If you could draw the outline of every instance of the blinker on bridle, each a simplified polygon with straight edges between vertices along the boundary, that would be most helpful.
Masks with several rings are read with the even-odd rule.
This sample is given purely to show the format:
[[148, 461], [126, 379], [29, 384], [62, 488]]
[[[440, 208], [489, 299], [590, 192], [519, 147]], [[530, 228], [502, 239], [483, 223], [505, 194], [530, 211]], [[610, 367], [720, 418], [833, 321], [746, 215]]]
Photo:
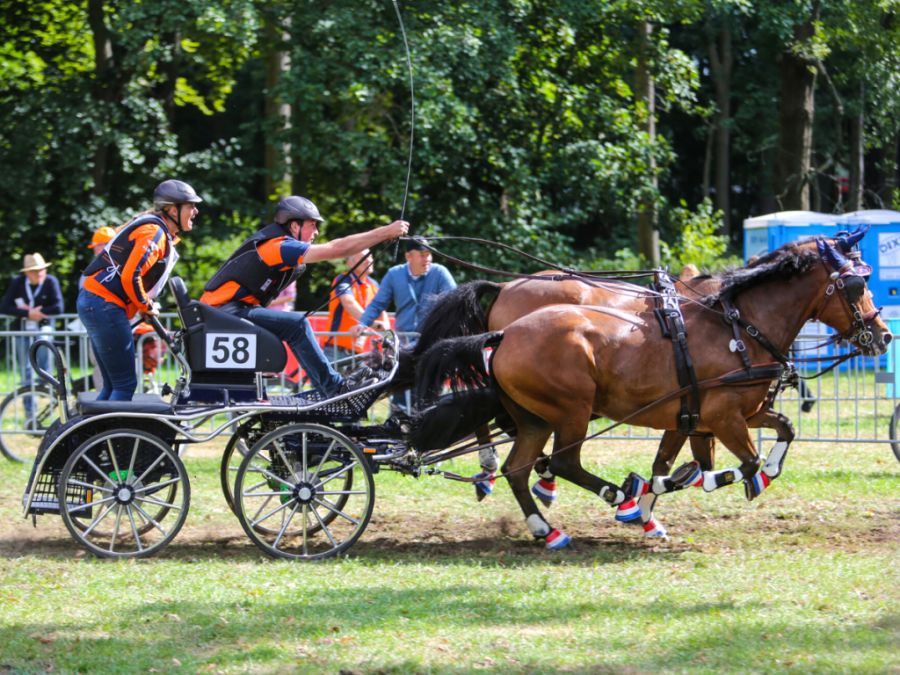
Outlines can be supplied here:
[[[866, 349], [874, 342], [874, 334], [867, 322], [871, 322], [880, 314], [881, 308], [875, 308], [869, 312], [863, 313], [857, 305], [866, 290], [866, 281], [873, 269], [860, 260], [858, 251], [847, 250], [847, 258], [823, 238], [818, 238], [816, 242], [820, 258], [833, 282], [825, 291], [825, 296], [813, 319], [818, 321], [828, 303], [834, 295], [836, 289], [842, 291], [840, 294], [851, 317], [851, 328], [838, 337], [849, 342], [856, 342]], [[848, 249], [854, 244], [848, 242]]]

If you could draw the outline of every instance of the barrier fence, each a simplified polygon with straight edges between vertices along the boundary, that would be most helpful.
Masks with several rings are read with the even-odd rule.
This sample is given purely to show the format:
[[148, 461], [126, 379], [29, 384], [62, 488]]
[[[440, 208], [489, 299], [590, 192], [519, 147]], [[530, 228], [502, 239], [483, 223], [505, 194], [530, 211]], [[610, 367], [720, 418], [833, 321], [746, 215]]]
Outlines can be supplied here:
[[[880, 367], [877, 359], [855, 357], [834, 370], [811, 380], [803, 380], [800, 389], [787, 389], [775, 399], [773, 407], [792, 419], [796, 434], [795, 442], [876, 443], [889, 444], [900, 461], [898, 394], [895, 377], [900, 369], [893, 367], [900, 356], [898, 341], [900, 325], [890, 327], [895, 334], [887, 359], [887, 368]], [[44, 333], [0, 330], [0, 353], [5, 354], [5, 366], [0, 381], [0, 448], [7, 454], [16, 454], [10, 448], [29, 439], [38, 439], [43, 432], [41, 426], [33, 421], [33, 409], [52, 398], [52, 393], [37, 379], [30, 385], [21, 381], [20, 367], [21, 351], [14, 348], [16, 338], [48, 337], [58, 345], [69, 366], [73, 395], [93, 388], [90, 377], [92, 368], [88, 355], [87, 334], [75, 323], [76, 315], [60, 315]], [[152, 373], [145, 372], [142, 358], [144, 345], [155, 338], [155, 333], [140, 335], [136, 343], [136, 372], [143, 391], [158, 392], [163, 383], [173, 384], [179, 373], [174, 359], [166, 356]], [[283, 393], [297, 392], [303, 385], [295, 361], [291, 358], [285, 372], [268, 381], [268, 386]], [[792, 349], [792, 358], [826, 355], [826, 348], [817, 347], [823, 340], [823, 333], [807, 333], [800, 336]], [[662, 435], [646, 428], [623, 426], [602, 437], [606, 440], [658, 440]], [[359, 354], [341, 359], [335, 348], [325, 348], [326, 353], [339, 369], [355, 367], [362, 360]], [[819, 376], [830, 363], [798, 364], [803, 377]], [[754, 432], [758, 448], [767, 447], [777, 439], [770, 430], [760, 429]], [[177, 325], [177, 314], [161, 314], [160, 320], [169, 331]], [[314, 328], [323, 326], [327, 313], [311, 316]], [[590, 433], [607, 425], [609, 421], [600, 419], [591, 423]], [[345, 334], [318, 330], [314, 333], [321, 339]]]

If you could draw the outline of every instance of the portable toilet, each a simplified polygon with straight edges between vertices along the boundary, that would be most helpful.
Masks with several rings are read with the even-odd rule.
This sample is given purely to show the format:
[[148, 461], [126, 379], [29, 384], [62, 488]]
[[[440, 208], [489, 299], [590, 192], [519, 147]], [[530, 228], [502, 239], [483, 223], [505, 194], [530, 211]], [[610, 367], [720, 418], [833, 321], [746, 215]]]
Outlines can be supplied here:
[[874, 269], [868, 283], [875, 306], [883, 306], [882, 318], [887, 319], [900, 319], [900, 212], [885, 210], [866, 210], [838, 215], [801, 211], [782, 212], [750, 218], [744, 221], [744, 263], [752, 256], [765, 254], [789, 242], [819, 236], [831, 237], [842, 231], [852, 230], [861, 225], [868, 224], [872, 227], [859, 245], [863, 260]]

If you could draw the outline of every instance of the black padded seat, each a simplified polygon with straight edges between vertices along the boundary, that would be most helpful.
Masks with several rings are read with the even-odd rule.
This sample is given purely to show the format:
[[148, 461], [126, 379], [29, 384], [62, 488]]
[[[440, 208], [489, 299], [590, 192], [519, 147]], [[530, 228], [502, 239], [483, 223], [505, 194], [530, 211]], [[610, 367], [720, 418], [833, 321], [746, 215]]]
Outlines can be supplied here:
[[172, 405], [159, 395], [139, 393], [135, 394], [132, 401], [96, 401], [97, 392], [84, 392], [78, 395], [76, 403], [76, 409], [78, 413], [83, 415], [116, 412], [132, 412], [152, 414], [164, 414], [173, 412]]

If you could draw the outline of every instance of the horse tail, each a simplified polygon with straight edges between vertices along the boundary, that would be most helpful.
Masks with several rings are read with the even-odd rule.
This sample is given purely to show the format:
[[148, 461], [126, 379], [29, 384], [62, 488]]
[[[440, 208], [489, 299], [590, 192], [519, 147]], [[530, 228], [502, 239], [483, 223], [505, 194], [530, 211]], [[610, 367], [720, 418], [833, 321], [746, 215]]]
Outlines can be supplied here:
[[409, 423], [409, 440], [412, 446], [421, 452], [447, 448], [460, 441], [505, 412], [497, 390], [493, 387], [489, 386], [483, 389], [468, 390], [441, 397], [437, 404], [424, 410], [412, 412]]
[[465, 387], [483, 389], [492, 383], [484, 359], [484, 349], [499, 345], [504, 333], [500, 331], [442, 340], [431, 347], [418, 359], [416, 379], [417, 393], [419, 400], [426, 402], [435, 400], [442, 389], [445, 382], [449, 379], [454, 393]]
[[490, 281], [480, 280], [462, 284], [456, 288], [443, 293], [439, 296], [418, 328], [420, 336], [412, 354], [417, 358], [440, 340], [481, 334], [487, 331], [488, 323], [487, 316], [481, 304], [482, 297], [488, 293], [499, 294], [502, 289], [501, 285]]

